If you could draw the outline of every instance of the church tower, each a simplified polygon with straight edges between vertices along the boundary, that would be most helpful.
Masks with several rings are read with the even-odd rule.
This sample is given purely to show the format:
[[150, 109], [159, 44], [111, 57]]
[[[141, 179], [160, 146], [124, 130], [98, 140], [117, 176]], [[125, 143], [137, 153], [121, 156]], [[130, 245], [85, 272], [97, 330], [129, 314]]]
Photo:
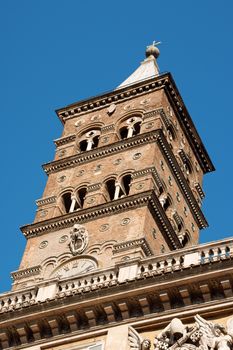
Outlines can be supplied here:
[[[3, 294], [0, 303], [1, 314], [0, 335], [2, 348], [56, 349], [111, 350], [120, 349], [149, 349], [156, 330], [162, 328], [178, 315], [191, 323], [196, 312], [218, 317], [224, 301], [224, 316], [229, 316], [232, 299], [232, 239], [198, 246], [199, 231], [208, 225], [201, 208], [203, 198], [202, 179], [204, 174], [215, 169], [199, 136], [170, 73], [160, 74], [157, 63], [159, 51], [155, 44], [147, 47], [146, 56], [136, 71], [113, 91], [69, 105], [56, 111], [64, 127], [62, 137], [54, 141], [56, 148], [54, 160], [42, 166], [48, 177], [42, 198], [37, 200], [37, 210], [34, 222], [21, 228], [27, 242], [19, 269], [12, 273], [13, 280], [12, 291]], [[147, 335], [148, 343], [141, 341], [143, 332]], [[137, 344], [132, 346], [132, 337]]]

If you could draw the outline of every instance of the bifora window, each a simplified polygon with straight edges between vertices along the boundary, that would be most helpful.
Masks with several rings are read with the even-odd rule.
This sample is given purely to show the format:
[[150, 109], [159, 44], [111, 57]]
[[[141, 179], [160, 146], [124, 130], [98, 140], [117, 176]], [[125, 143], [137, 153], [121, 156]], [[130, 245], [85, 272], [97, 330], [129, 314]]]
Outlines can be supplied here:
[[121, 139], [129, 138], [130, 137], [135, 136], [140, 133], [141, 126], [142, 120], [140, 117], [138, 117], [134, 116], [136, 117], [131, 117], [125, 121], [124, 126], [122, 126], [119, 130], [120, 135]]
[[99, 140], [100, 134], [100, 130], [98, 129], [93, 129], [91, 130], [90, 130], [83, 135], [82, 135], [81, 139], [79, 143], [79, 148], [81, 152], [88, 151], [97, 147], [98, 147]]
[[121, 198], [128, 195], [130, 190], [131, 175], [129, 174], [127, 174], [123, 176], [118, 180], [114, 179], [111, 179], [107, 180], [105, 184], [106, 184], [107, 191], [109, 195], [109, 199], [111, 200], [115, 200], [119, 198]]
[[83, 188], [78, 189], [77, 193], [69, 191], [63, 194], [62, 197], [62, 201], [65, 213], [70, 213], [83, 208], [85, 198], [87, 190], [86, 187], [81, 187]]

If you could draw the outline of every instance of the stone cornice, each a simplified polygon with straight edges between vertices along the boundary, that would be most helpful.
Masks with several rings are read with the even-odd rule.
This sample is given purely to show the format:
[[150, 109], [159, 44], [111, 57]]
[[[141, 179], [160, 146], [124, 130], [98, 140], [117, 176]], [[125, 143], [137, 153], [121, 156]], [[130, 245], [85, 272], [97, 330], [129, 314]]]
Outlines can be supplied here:
[[158, 135], [158, 130], [154, 130], [156, 131], [141, 134], [131, 138], [123, 140], [118, 141], [114, 143], [104, 146], [85, 152], [80, 153], [60, 160], [53, 161], [43, 165], [44, 171], [48, 174], [69, 168], [81, 164], [88, 162], [114, 154], [125, 149], [133, 148], [141, 145], [147, 143], [155, 141]]
[[151, 173], [154, 178], [156, 185], [157, 183], [158, 188], [163, 188], [163, 186], [157, 171], [155, 167], [149, 167], [138, 171], [136, 171], [133, 173], [132, 174], [132, 178], [135, 179], [142, 177], [143, 177], [147, 174], [149, 174]]
[[137, 135], [137, 136], [124, 140], [119, 141], [115, 143], [86, 152], [65, 158], [65, 159], [54, 161], [43, 166], [44, 170], [48, 174], [62, 170], [68, 168], [100, 158], [105, 157], [126, 149], [134, 148], [147, 143], [151, 143], [156, 141], [160, 148], [164, 154], [167, 161], [169, 165], [172, 170], [181, 190], [183, 193], [198, 225], [200, 229], [208, 226], [208, 224], [182, 172], [176, 160], [166, 139], [161, 130], [155, 130], [150, 132]]
[[168, 143], [163, 133], [160, 133], [159, 137], [157, 138], [157, 142], [160, 146], [162, 151], [164, 154], [166, 159], [169, 164], [172, 171], [178, 183], [181, 190], [189, 205], [189, 207], [194, 216], [195, 219], [199, 227], [200, 228], [204, 228], [209, 226], [190, 188], [188, 183], [184, 176], [183, 172], [181, 170], [173, 153], [170, 148]]
[[11, 273], [12, 278], [16, 281], [17, 280], [23, 279], [29, 277], [37, 275], [39, 275], [41, 271], [41, 266], [39, 265], [25, 269], [16, 271]]
[[56, 202], [57, 197], [55, 196], [49, 196], [51, 197], [47, 197], [36, 200], [36, 203], [38, 207], [41, 206], [49, 204], [57, 203]]
[[139, 247], [141, 247], [144, 252], [146, 256], [151, 256], [153, 255], [149, 246], [145, 238], [141, 238], [141, 239], [132, 240], [115, 244], [113, 247], [113, 254], [119, 253], [119, 252], [134, 248]]
[[199, 183], [195, 183], [195, 187], [201, 199], [203, 199], [205, 197], [205, 193], [204, 193], [200, 184]]
[[138, 95], [145, 94], [154, 90], [163, 88], [177, 113], [178, 118], [196, 156], [204, 172], [209, 172], [214, 170], [214, 167], [205, 148], [197, 131], [187, 110], [174, 81], [170, 73], [165, 73], [153, 78], [119, 89], [91, 98], [78, 102], [56, 111], [58, 116], [63, 124], [68, 119], [96, 110], [100, 109], [113, 103], [116, 103], [133, 98]]
[[54, 140], [54, 142], [57, 147], [62, 146], [66, 144], [74, 141], [76, 137], [76, 135], [75, 134], [71, 134], [71, 135]]
[[97, 218], [115, 214], [138, 207], [148, 205], [148, 207], [161, 230], [161, 232], [166, 238], [167, 242], [171, 249], [176, 249], [181, 247], [179, 240], [158, 199], [153, 190], [126, 197], [89, 208], [81, 210], [47, 220], [21, 227], [21, 230], [27, 239], [32, 237], [41, 235], [45, 233], [69, 227], [76, 223], [83, 223], [94, 220]]

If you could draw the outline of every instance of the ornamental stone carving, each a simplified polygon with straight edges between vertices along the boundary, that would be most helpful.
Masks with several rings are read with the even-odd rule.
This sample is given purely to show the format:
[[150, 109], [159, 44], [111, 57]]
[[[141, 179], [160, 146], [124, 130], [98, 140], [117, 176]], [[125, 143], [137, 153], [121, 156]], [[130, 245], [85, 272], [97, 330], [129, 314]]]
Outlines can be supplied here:
[[[203, 350], [231, 350], [233, 346], [233, 317], [228, 320], [227, 323], [226, 328], [220, 324], [209, 322], [200, 316], [194, 316], [195, 322], [193, 326], [185, 326], [180, 319], [174, 318], [162, 332], [154, 338], [153, 350], [196, 350], [198, 349]], [[150, 340], [142, 338], [133, 327], [129, 327], [128, 337], [129, 347], [132, 350], [142, 350], [151, 349], [151, 344]]]
[[81, 254], [86, 248], [88, 244], [88, 232], [85, 227], [79, 224], [75, 224], [72, 228], [70, 232], [70, 238], [69, 247], [71, 251], [72, 254], [75, 255]]

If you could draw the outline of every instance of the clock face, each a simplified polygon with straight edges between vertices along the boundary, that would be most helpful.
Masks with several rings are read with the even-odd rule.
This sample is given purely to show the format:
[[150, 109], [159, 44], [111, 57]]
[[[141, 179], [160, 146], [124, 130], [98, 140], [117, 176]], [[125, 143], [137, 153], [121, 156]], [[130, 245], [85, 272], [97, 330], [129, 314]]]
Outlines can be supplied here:
[[63, 278], [67, 277], [71, 277], [87, 273], [96, 268], [97, 266], [95, 262], [91, 260], [87, 259], [74, 259], [64, 263], [57, 268], [52, 272], [51, 277]]

